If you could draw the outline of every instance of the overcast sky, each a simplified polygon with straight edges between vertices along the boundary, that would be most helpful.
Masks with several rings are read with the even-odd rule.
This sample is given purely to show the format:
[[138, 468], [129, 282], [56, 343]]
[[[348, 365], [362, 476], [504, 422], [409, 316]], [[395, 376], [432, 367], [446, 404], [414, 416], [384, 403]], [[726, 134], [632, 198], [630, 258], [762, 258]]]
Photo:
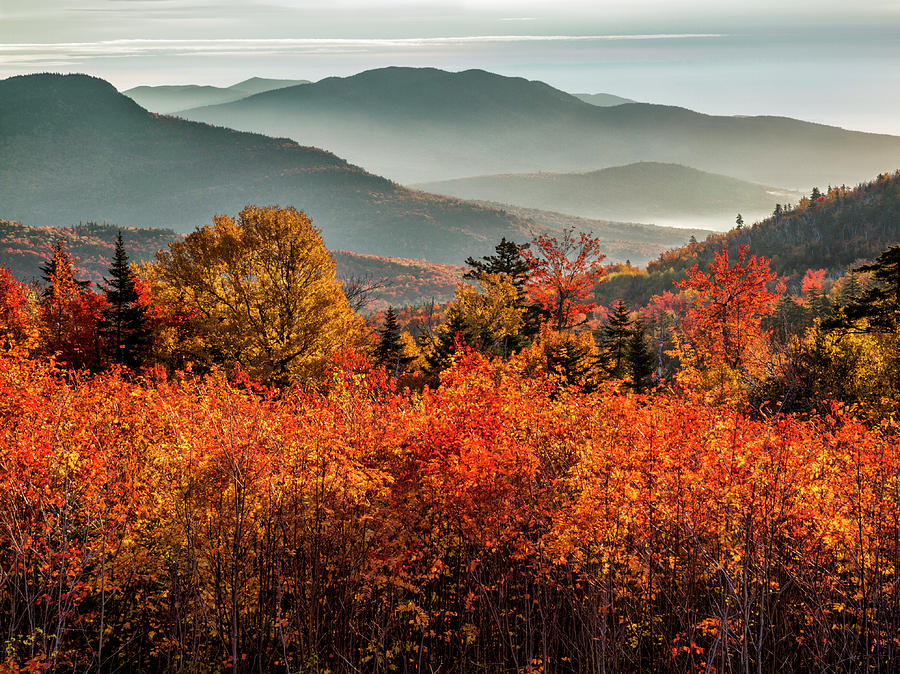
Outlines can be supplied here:
[[228, 85], [251, 76], [317, 79], [389, 65], [433, 66], [456, 70], [474, 67], [541, 80], [571, 92], [608, 92], [639, 100], [679, 105], [715, 114], [780, 114], [870, 131], [900, 133], [900, 2], [863, 0], [853, 3], [830, 0], [691, 0], [199, 0], [0, 0], [0, 76], [46, 71], [85, 72], [103, 77], [122, 89], [140, 84], [189, 83]]

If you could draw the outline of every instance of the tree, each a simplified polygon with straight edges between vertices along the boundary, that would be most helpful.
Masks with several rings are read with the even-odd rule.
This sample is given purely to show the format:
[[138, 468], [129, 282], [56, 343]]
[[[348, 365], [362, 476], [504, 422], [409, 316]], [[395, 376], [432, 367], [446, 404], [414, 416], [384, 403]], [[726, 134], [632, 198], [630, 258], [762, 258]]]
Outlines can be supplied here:
[[479, 289], [466, 284], [458, 284], [452, 306], [464, 320], [467, 334], [477, 337], [478, 345], [483, 352], [505, 357], [513, 350], [523, 346], [521, 333], [525, 325], [526, 309], [521, 306], [520, 296], [510, 275], [486, 272], [479, 275]]
[[74, 259], [66, 250], [64, 240], [59, 239], [54, 246], [49, 260], [41, 266], [42, 277], [46, 285], [41, 295], [40, 312], [43, 345], [47, 352], [55, 355], [60, 361], [73, 368], [95, 368], [99, 364], [100, 346], [98, 327], [104, 301], [102, 297], [91, 291], [89, 281], [76, 279]]
[[146, 307], [141, 303], [136, 286], [136, 277], [129, 264], [125, 250], [121, 231], [118, 232], [113, 263], [109, 269], [109, 278], [105, 280], [105, 292], [107, 304], [103, 311], [100, 329], [105, 341], [105, 348], [112, 361], [133, 368], [138, 367], [143, 361], [149, 347], [150, 333], [147, 323]]
[[440, 373], [452, 365], [454, 355], [460, 347], [478, 346], [478, 337], [473, 333], [458, 306], [451, 305], [447, 313], [447, 318], [445, 322], [436, 328], [434, 332], [423, 334], [419, 341], [425, 360], [425, 366], [424, 370], [431, 383], [437, 383]]
[[760, 323], [762, 316], [771, 314], [777, 295], [766, 289], [766, 284], [777, 277], [770, 269], [768, 260], [749, 255], [749, 246], [743, 245], [739, 247], [738, 260], [731, 265], [727, 247], [716, 253], [714, 262], [709, 267], [709, 272], [701, 271], [697, 263], [689, 270], [687, 278], [676, 282], [677, 287], [692, 291], [696, 294], [683, 325], [684, 334], [706, 359], [708, 366], [724, 365], [734, 369], [743, 364], [751, 347], [759, 343], [762, 337]]
[[744, 220], [741, 214], [739, 212], [736, 217], [735, 223], [737, 229], [743, 229], [744, 224]]
[[881, 252], [874, 263], [857, 267], [852, 272], [871, 272], [874, 283], [865, 289], [859, 288], [858, 281], [852, 273], [849, 278], [857, 286], [847, 291], [849, 299], [834, 319], [827, 321], [824, 327], [830, 328], [855, 326], [857, 330], [876, 332], [895, 332], [900, 326], [900, 244], [888, 248]]
[[541, 306], [551, 326], [558, 331], [566, 330], [586, 320], [587, 315], [598, 306], [592, 299], [595, 286], [602, 282], [606, 272], [601, 264], [606, 255], [600, 254], [600, 240], [584, 232], [576, 235], [574, 228], [564, 230], [559, 239], [542, 235], [533, 240], [534, 248], [522, 253], [529, 264], [531, 273], [526, 284], [526, 289], [530, 297]]
[[352, 312], [335, 276], [335, 264], [308, 216], [292, 207], [262, 208], [248, 205], [237, 218], [215, 215], [212, 226], [204, 226], [158, 255], [156, 276], [163, 296], [173, 295], [198, 313], [197, 328], [207, 347], [200, 357], [229, 366], [238, 365], [258, 380], [281, 385], [314, 380], [322, 374], [327, 355], [345, 346], [363, 346], [368, 343], [360, 317]]
[[623, 300], [617, 300], [614, 304], [606, 323], [602, 326], [599, 333], [600, 363], [604, 370], [612, 377], [620, 379], [625, 376], [628, 346], [632, 330], [632, 322], [629, 309]]
[[483, 274], [500, 274], [509, 276], [516, 288], [521, 291], [524, 287], [530, 268], [528, 263], [521, 253], [530, 248], [530, 244], [519, 245], [502, 237], [500, 242], [495, 246], [495, 255], [489, 256], [483, 256], [480, 261], [468, 256], [465, 262], [470, 268], [463, 277], [469, 280], [478, 280]]
[[376, 363], [386, 367], [396, 378], [415, 359], [405, 355], [404, 348], [396, 312], [393, 307], [389, 307], [385, 315], [384, 325], [379, 331], [380, 339], [374, 353]]
[[517, 308], [522, 309], [523, 326], [518, 333], [509, 335], [504, 340], [504, 344], [513, 350], [523, 347], [539, 332], [540, 327], [539, 308], [528, 304], [525, 288], [531, 268], [523, 253], [532, 245], [528, 243], [521, 245], [506, 240], [504, 236], [495, 247], [495, 255], [483, 256], [480, 261], [470, 257], [465, 262], [471, 268], [462, 277], [468, 280], [479, 281], [486, 275], [501, 275], [509, 278], [515, 288], [517, 295], [515, 303]]
[[631, 387], [634, 392], [640, 393], [647, 387], [654, 370], [655, 355], [647, 342], [645, 327], [637, 322], [630, 331], [626, 348], [625, 360]]

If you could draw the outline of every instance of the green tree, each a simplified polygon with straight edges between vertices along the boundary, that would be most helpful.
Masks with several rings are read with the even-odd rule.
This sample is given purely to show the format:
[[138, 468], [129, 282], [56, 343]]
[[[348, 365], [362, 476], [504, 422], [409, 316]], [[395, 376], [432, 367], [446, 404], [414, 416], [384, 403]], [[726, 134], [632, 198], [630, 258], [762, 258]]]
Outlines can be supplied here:
[[389, 307], [386, 313], [383, 327], [379, 331], [379, 342], [374, 352], [375, 360], [378, 364], [382, 365], [396, 377], [405, 370], [414, 359], [405, 354], [396, 312], [393, 307]]
[[645, 326], [639, 323], [635, 323], [630, 332], [627, 344], [626, 361], [630, 385], [636, 393], [642, 392], [649, 384], [654, 368], [656, 357], [647, 341]]
[[109, 278], [105, 280], [103, 289], [106, 295], [107, 305], [103, 311], [100, 327], [107, 356], [114, 362], [134, 369], [141, 365], [147, 353], [150, 343], [150, 333], [147, 323], [146, 307], [141, 303], [136, 284], [136, 277], [130, 266], [120, 230], [117, 237], [113, 262], [109, 269]]
[[627, 305], [620, 299], [615, 302], [606, 322], [599, 331], [598, 339], [600, 351], [599, 359], [601, 367], [609, 376], [619, 379], [625, 378], [626, 372], [626, 362], [629, 342], [632, 330], [632, 320]]
[[900, 243], [881, 252], [874, 263], [854, 268], [851, 272], [871, 272], [873, 283], [864, 289], [860, 287], [856, 278], [851, 274], [852, 287], [845, 289], [847, 300], [834, 317], [823, 322], [823, 327], [830, 329], [842, 327], [871, 332], [895, 332], [900, 326]]
[[424, 374], [433, 385], [438, 382], [440, 373], [452, 364], [453, 356], [460, 347], [478, 347], [478, 335], [474, 334], [458, 307], [451, 305], [447, 314], [447, 320], [436, 329], [433, 334], [425, 334], [420, 339], [419, 344], [424, 356], [425, 362]]

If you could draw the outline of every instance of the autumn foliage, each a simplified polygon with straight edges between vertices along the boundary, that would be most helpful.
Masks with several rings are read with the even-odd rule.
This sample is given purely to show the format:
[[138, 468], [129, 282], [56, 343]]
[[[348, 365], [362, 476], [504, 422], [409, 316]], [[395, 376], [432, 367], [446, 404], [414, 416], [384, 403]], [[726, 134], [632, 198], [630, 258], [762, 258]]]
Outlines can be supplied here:
[[[430, 348], [407, 337], [391, 311], [374, 364], [359, 318], [350, 313], [311, 222], [297, 210], [248, 209], [236, 220], [220, 218], [145, 271], [136, 289], [153, 335], [154, 349], [140, 369], [77, 363], [55, 341], [54, 326], [77, 335], [99, 321], [70, 307], [102, 303], [102, 297], [58, 270], [57, 295], [44, 295], [0, 272], [0, 671], [465, 672], [622, 672], [897, 671], [900, 667], [900, 433], [891, 405], [862, 407], [824, 396], [797, 415], [751, 403], [789, 370], [793, 382], [827, 382], [835, 363], [897, 341], [894, 334], [821, 337], [821, 316], [842, 286], [811, 270], [796, 301], [782, 296], [765, 259], [722, 251], [710, 267], [692, 269], [678, 292], [658, 296], [632, 318], [627, 305], [616, 305], [600, 341], [578, 325], [596, 308], [588, 291], [604, 278], [591, 237], [535, 240], [523, 294], [504, 273], [481, 274], [478, 285], [459, 287]], [[616, 337], [636, 341], [652, 374], [625, 386], [607, 354]], [[305, 270], [310, 297], [276, 274], [261, 282], [265, 250], [278, 257], [286, 275]], [[406, 386], [399, 370], [429, 358], [441, 362], [432, 381]], [[307, 334], [320, 340], [275, 374], [266, 355], [289, 356]], [[795, 312], [802, 328], [777, 340], [764, 322], [775, 315], [784, 326]], [[284, 332], [241, 332], [277, 309]], [[528, 333], [526, 296], [543, 308], [537, 334]], [[189, 356], [199, 348], [212, 355], [198, 368]], [[256, 234], [273, 246], [244, 245]], [[897, 398], [886, 384], [877, 400]], [[829, 357], [811, 361], [817, 347]]]

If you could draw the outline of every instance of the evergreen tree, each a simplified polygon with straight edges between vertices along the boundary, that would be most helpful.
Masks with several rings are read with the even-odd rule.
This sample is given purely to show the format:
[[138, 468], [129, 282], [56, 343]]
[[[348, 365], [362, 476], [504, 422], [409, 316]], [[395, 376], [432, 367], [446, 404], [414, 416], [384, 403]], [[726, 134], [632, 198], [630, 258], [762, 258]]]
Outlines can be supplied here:
[[568, 385], [576, 385], [585, 391], [591, 391], [596, 389], [595, 368], [586, 348], [572, 339], [567, 339], [553, 346], [547, 354], [547, 362], [548, 370], [559, 374]]
[[400, 331], [396, 311], [390, 306], [385, 315], [384, 325], [379, 331], [380, 340], [374, 354], [376, 362], [384, 367], [396, 377], [405, 370], [414, 359], [404, 354], [403, 344], [400, 338]]
[[741, 214], [739, 213], [738, 213], [735, 221], [737, 230], [738, 229], [742, 229], [744, 225], [744, 220]]
[[519, 245], [504, 238], [495, 247], [496, 254], [491, 256], [483, 256], [481, 260], [477, 260], [471, 257], [466, 258], [466, 264], [472, 269], [464, 274], [464, 278], [471, 280], [478, 280], [482, 274], [500, 274], [509, 275], [521, 296], [524, 290], [524, 285], [529, 272], [529, 264], [521, 257], [521, 251], [529, 248], [530, 244]]
[[530, 266], [522, 256], [522, 251], [529, 249], [531, 244], [520, 245], [502, 238], [495, 248], [495, 255], [483, 256], [480, 261], [470, 257], [465, 262], [471, 268], [462, 277], [469, 280], [477, 280], [485, 274], [500, 274], [508, 276], [512, 281], [518, 293], [517, 307], [524, 309], [524, 326], [519, 334], [509, 336], [504, 341], [505, 350], [514, 351], [526, 346], [539, 331], [541, 314], [539, 307], [527, 304], [525, 293], [525, 285], [530, 272]]
[[811, 192], [810, 201], [814, 204], [822, 195], [818, 187], [814, 187]]
[[433, 335], [423, 336], [420, 342], [423, 346], [423, 350], [426, 363], [424, 370], [427, 377], [433, 383], [437, 382], [442, 371], [450, 367], [453, 355], [459, 347], [470, 346], [477, 346], [477, 336], [472, 334], [461, 312], [452, 305], [448, 312], [447, 321], [438, 328]]
[[637, 322], [630, 332], [627, 345], [626, 360], [629, 379], [632, 389], [637, 393], [642, 392], [649, 384], [654, 368], [656, 357], [647, 342], [644, 326]]
[[149, 346], [150, 338], [145, 307], [141, 303], [136, 287], [136, 278], [130, 267], [120, 231], [117, 237], [113, 263], [109, 269], [109, 278], [104, 280], [104, 289], [107, 301], [100, 327], [106, 343], [106, 350], [111, 361], [132, 368], [140, 366], [144, 359]]
[[623, 300], [617, 300], [613, 306], [606, 324], [599, 330], [600, 364], [609, 376], [620, 379], [626, 375], [626, 361], [629, 341], [631, 334], [632, 322], [629, 310]]
[[884, 250], [873, 264], [856, 267], [853, 272], [873, 272], [873, 284], [863, 290], [854, 287], [855, 294], [842, 309], [839, 316], [827, 322], [826, 327], [848, 326], [857, 321], [865, 319], [867, 324], [866, 331], [875, 332], [892, 332], [900, 328], [900, 243]]

